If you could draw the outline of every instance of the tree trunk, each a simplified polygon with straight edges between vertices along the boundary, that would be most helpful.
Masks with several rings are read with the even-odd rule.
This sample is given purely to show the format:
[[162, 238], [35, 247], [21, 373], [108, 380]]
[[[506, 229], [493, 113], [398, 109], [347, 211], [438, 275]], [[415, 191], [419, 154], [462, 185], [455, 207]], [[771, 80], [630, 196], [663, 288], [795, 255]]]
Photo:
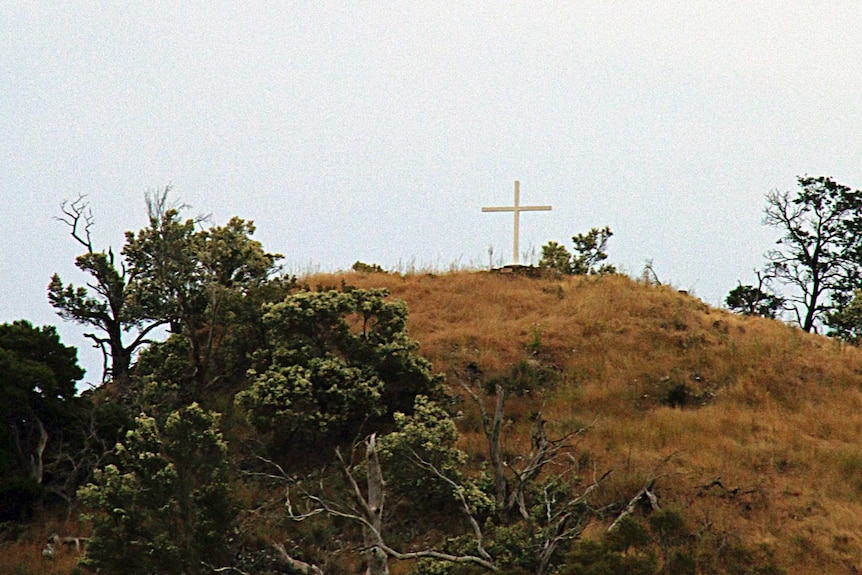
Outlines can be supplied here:
[[493, 421], [489, 426], [486, 421], [485, 430], [489, 446], [489, 456], [494, 475], [496, 507], [498, 514], [506, 508], [508, 482], [505, 476], [505, 467], [502, 454], [501, 433], [506, 395], [506, 390], [498, 383], [495, 388], [496, 398]]
[[368, 566], [365, 575], [389, 575], [387, 553], [377, 545], [382, 541], [382, 526], [385, 492], [385, 484], [376, 449], [376, 438], [373, 434], [366, 443], [367, 487], [368, 491], [367, 506], [369, 517], [366, 518], [373, 527], [374, 531], [366, 527], [364, 531], [364, 543], [368, 549], [367, 556]]
[[41, 420], [37, 417], [35, 420], [39, 429], [40, 437], [35, 452], [30, 455], [29, 466], [29, 471], [31, 478], [38, 484], [42, 484], [44, 472], [43, 454], [47, 444], [49, 436]]
[[123, 388], [128, 381], [131, 361], [131, 352], [124, 347], [122, 339], [122, 329], [120, 323], [112, 321], [106, 325], [108, 334], [111, 357], [111, 376], [114, 383]]

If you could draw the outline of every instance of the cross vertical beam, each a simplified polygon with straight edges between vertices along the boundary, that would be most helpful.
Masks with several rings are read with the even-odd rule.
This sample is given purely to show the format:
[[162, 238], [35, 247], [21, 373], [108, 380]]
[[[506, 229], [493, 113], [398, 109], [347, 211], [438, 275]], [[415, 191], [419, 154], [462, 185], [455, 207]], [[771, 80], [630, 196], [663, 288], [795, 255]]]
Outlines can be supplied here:
[[550, 211], [552, 208], [546, 205], [542, 206], [520, 206], [520, 182], [515, 180], [514, 193], [514, 206], [492, 207], [483, 207], [482, 212], [514, 212], [514, 232], [513, 255], [513, 263], [517, 265], [519, 262], [519, 230], [520, 212], [525, 211]]

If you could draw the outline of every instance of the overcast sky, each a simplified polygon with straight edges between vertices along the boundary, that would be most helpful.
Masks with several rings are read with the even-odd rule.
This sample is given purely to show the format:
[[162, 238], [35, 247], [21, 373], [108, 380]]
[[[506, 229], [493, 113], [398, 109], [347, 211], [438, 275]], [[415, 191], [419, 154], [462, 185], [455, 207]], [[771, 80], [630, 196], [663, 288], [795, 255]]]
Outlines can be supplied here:
[[[46, 285], [55, 271], [67, 281], [84, 282], [72, 263], [81, 251], [55, 217], [63, 200], [87, 194], [96, 219], [94, 245], [120, 252], [124, 232], [146, 225], [145, 192], [173, 184], [176, 198], [221, 225], [234, 215], [255, 221], [258, 239], [296, 272], [347, 269], [357, 260], [399, 269], [487, 265], [489, 246], [508, 263], [512, 249], [512, 214], [481, 213], [482, 206], [511, 204], [514, 180], [521, 180], [522, 204], [551, 204], [554, 210], [521, 215], [521, 248], [524, 253], [552, 240], [571, 246], [571, 236], [599, 226], [611, 226], [610, 262], [636, 276], [650, 258], [660, 279], [718, 306], [738, 280], [747, 282], [778, 235], [761, 224], [765, 192], [794, 189], [796, 175], [826, 175], [854, 188], [862, 187], [862, 7], [857, 1], [799, 2], [255, 2], [50, 3], [10, 1], [0, 6], [0, 211], [0, 322], [21, 319], [60, 325], [65, 343], [88, 349], [79, 327], [62, 323], [46, 300]], [[89, 382], [100, 379], [100, 362], [92, 350], [80, 349]]]

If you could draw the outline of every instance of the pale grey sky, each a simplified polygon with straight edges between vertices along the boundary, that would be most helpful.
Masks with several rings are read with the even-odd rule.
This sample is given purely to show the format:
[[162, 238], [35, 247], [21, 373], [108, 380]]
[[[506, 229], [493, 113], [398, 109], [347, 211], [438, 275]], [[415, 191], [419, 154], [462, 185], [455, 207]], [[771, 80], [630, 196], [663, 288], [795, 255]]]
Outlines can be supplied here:
[[522, 204], [552, 204], [553, 212], [522, 214], [521, 251], [555, 240], [571, 247], [571, 235], [609, 224], [615, 233], [609, 248], [611, 262], [636, 275], [650, 258], [661, 279], [717, 305], [738, 280], [749, 282], [777, 234], [761, 225], [764, 194], [773, 189], [794, 189], [796, 175], [826, 175], [855, 188], [862, 188], [862, 5], [855, 1], [791, 2], [205, 2], [12, 2], [0, 6], [0, 188], [3, 229], [0, 233], [0, 322], [22, 318], [59, 325], [66, 343], [79, 346], [89, 381], [98, 381], [100, 362], [76, 326], [62, 323], [47, 302], [45, 291], [52, 272], [81, 284], [72, 261], [80, 251], [54, 217], [62, 200], [88, 193], [97, 223], [92, 233], [97, 247], [121, 248], [124, 231], [145, 225], [144, 192], [172, 183], [177, 198], [222, 224], [235, 215], [256, 221], [259, 239], [294, 271], [347, 269], [355, 261], [447, 269], [451, 263], [487, 265], [489, 245], [507, 260], [511, 258], [512, 215], [480, 213], [483, 205], [509, 205], [515, 179], [521, 180]]

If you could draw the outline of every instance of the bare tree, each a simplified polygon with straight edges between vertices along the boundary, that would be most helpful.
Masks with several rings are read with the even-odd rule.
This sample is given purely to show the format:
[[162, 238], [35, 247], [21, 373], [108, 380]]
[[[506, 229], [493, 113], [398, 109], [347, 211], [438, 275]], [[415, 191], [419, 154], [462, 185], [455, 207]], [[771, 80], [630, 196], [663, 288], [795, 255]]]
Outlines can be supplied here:
[[494, 479], [496, 508], [499, 519], [504, 520], [515, 511], [525, 520], [529, 519], [525, 498], [528, 487], [538, 478], [545, 466], [572, 450], [571, 439], [586, 432], [588, 427], [580, 428], [554, 440], [548, 440], [545, 430], [545, 424], [541, 408], [536, 416], [530, 453], [520, 458], [518, 462], [507, 462], [503, 456], [502, 432], [505, 410], [505, 404], [510, 392], [502, 383], [495, 383], [494, 414], [489, 413], [487, 406], [487, 398], [474, 377], [473, 385], [460, 376], [459, 383], [476, 405], [479, 410], [484, 433], [488, 444], [488, 454]]

